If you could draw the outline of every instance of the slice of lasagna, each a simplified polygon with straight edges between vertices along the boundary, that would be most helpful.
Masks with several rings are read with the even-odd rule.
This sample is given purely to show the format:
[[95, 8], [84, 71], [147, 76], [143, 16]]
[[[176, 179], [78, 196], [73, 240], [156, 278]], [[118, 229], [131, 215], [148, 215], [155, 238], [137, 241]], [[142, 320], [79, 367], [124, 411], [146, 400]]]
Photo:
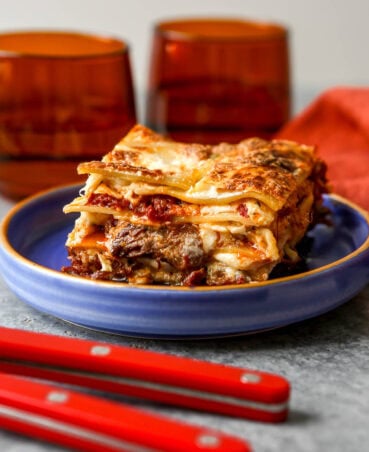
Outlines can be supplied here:
[[199, 285], [223, 285], [265, 281], [276, 264], [284, 261], [295, 262], [299, 259], [295, 247], [305, 234], [321, 201], [321, 194], [325, 189], [325, 166], [316, 156], [313, 148], [292, 142], [276, 140], [248, 139], [234, 145], [224, 143], [214, 146], [173, 142], [138, 124], [102, 160], [79, 164], [79, 174], [88, 174], [87, 182], [79, 197], [66, 206], [63, 211], [81, 213], [66, 243], [71, 265], [62, 270], [68, 273], [91, 278], [140, 284]]

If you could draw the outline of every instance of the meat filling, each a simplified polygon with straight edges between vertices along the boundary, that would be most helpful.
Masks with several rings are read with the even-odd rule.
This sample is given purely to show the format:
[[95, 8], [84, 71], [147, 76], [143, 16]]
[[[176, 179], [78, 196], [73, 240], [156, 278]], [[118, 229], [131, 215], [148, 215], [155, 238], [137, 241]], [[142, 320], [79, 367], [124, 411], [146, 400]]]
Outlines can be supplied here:
[[[71, 266], [62, 268], [64, 272], [92, 278], [128, 282], [136, 284], [148, 284], [155, 283], [190, 286], [202, 284], [217, 285], [248, 282], [253, 279], [265, 279], [263, 268], [257, 270], [258, 274], [251, 274], [247, 271], [237, 270], [221, 264], [209, 265], [209, 261], [212, 251], [206, 251], [197, 225], [187, 224], [176, 224], [157, 227], [142, 225], [136, 225], [111, 217], [102, 227], [102, 232], [97, 225], [91, 236], [98, 234], [104, 238], [103, 242], [99, 241], [99, 246], [85, 248], [82, 243], [70, 250], [69, 255]], [[246, 237], [234, 239], [239, 245], [249, 245]], [[271, 265], [266, 261], [264, 265]]]
[[156, 260], [162, 260], [168, 263], [176, 269], [183, 271], [198, 269], [202, 267], [205, 261], [206, 256], [202, 244], [197, 227], [191, 224], [169, 225], [157, 228], [149, 226], [135, 225], [122, 221], [113, 221], [113, 226], [109, 228], [106, 234], [108, 239], [107, 246], [114, 257], [125, 258], [150, 257]]

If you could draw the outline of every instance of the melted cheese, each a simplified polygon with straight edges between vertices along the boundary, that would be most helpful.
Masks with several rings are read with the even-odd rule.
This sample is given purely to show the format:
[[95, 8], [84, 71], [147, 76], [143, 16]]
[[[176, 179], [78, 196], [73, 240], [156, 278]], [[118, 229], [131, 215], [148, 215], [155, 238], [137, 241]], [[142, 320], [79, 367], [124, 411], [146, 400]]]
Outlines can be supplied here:
[[278, 262], [280, 256], [276, 240], [271, 231], [265, 228], [261, 228], [251, 236], [249, 232], [248, 237], [252, 240], [249, 246], [240, 246], [213, 250], [213, 255], [214, 259], [228, 266], [236, 269], [245, 270], [256, 267], [269, 262]]
[[223, 204], [246, 198], [253, 198], [259, 200], [274, 211], [279, 210], [294, 190], [310, 175], [315, 161], [313, 148], [288, 141], [276, 140], [270, 142], [259, 139], [249, 139], [235, 145], [221, 145], [213, 147], [195, 144], [188, 144], [173, 142], [141, 126], [137, 126], [100, 161], [81, 163], [78, 168], [79, 173], [114, 180], [118, 183], [142, 183], [141, 194], [166, 194], [190, 203], [205, 204]]

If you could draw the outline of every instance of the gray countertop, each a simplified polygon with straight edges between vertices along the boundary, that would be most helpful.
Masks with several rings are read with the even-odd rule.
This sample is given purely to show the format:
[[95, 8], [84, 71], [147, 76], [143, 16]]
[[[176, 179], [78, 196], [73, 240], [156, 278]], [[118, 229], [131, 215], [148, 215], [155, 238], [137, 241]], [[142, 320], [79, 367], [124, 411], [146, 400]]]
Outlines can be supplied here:
[[[74, 326], [34, 310], [12, 294], [0, 277], [0, 325], [10, 327], [107, 342], [232, 365], [278, 373], [288, 378], [292, 385], [292, 393], [289, 418], [286, 423], [273, 425], [168, 407], [156, 406], [142, 402], [134, 402], [137, 406], [177, 419], [222, 430], [248, 440], [252, 445], [255, 452], [283, 451], [288, 452], [354, 452], [369, 450], [369, 286], [353, 299], [342, 306], [317, 318], [262, 334], [234, 338], [197, 341], [164, 341], [135, 339], [96, 332]], [[10, 452], [39, 452], [64, 450], [51, 445], [0, 430], [0, 450]], [[9, 209], [10, 203], [0, 199], [0, 217]]]

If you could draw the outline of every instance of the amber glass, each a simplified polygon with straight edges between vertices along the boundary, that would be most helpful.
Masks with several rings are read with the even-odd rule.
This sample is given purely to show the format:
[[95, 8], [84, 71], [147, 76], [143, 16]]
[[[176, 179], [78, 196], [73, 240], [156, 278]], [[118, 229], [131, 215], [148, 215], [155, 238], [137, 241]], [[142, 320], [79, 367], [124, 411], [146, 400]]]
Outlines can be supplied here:
[[81, 181], [76, 172], [77, 164], [81, 161], [102, 158], [136, 121], [133, 89], [128, 47], [124, 42], [116, 39], [69, 32], [41, 32], [35, 31], [0, 34], [0, 193], [14, 200], [55, 185]]
[[146, 117], [147, 125], [178, 140], [190, 142], [214, 143], [220, 141], [237, 142], [247, 137], [258, 136], [268, 138], [286, 122], [290, 113], [290, 89], [288, 33], [284, 27], [276, 24], [228, 19], [190, 19], [158, 23], [154, 28], [149, 77]]

